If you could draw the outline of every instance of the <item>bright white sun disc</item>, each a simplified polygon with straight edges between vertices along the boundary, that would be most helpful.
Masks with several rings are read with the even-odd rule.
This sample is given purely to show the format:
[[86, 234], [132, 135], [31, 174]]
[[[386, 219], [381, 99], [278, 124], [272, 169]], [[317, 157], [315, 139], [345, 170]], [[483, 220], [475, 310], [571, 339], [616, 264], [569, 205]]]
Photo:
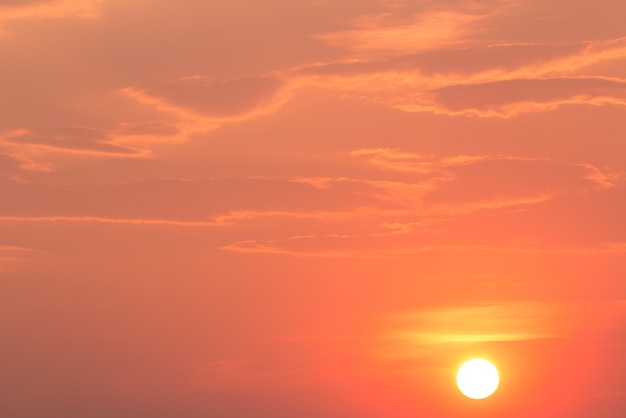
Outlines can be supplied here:
[[487, 360], [475, 358], [466, 362], [458, 370], [456, 378], [459, 390], [466, 396], [472, 399], [483, 399], [493, 394], [496, 390], [499, 384], [499, 375], [495, 366]]

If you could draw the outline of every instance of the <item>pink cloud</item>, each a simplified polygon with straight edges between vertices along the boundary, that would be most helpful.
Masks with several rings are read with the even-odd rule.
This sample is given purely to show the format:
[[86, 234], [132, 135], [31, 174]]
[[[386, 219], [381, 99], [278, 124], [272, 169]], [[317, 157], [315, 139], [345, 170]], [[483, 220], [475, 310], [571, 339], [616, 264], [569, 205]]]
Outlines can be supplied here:
[[619, 80], [610, 80], [599, 78], [558, 78], [556, 79], [543, 79], [500, 81], [499, 82], [450, 86], [432, 91], [426, 101], [432, 103], [417, 106], [424, 106], [425, 111], [429, 106], [436, 112], [456, 114], [466, 113], [490, 116], [509, 116], [526, 111], [550, 109], [563, 105], [588, 104], [595, 105], [608, 104], [626, 107], [626, 82]]
[[591, 54], [587, 45], [578, 43], [566, 44], [541, 44], [503, 43], [502, 44], [474, 45], [461, 48], [453, 48], [449, 47], [409, 54], [400, 54], [381, 59], [359, 60], [349, 60], [303, 67], [295, 70], [296, 74], [324, 76], [343, 76], [347, 77], [366, 74], [385, 73], [405, 73], [408, 78], [412, 73], [434, 81], [445, 74], [452, 80], [463, 80], [463, 76], [493, 73], [497, 71], [513, 73], [522, 68], [536, 66], [536, 69], [581, 55], [585, 52], [591, 64], [598, 59], [597, 55]]
[[78, 127], [68, 127], [66, 128], [49, 128], [27, 129], [8, 132], [0, 136], [0, 143], [27, 153], [31, 150], [41, 149], [60, 152], [109, 156], [132, 157], [145, 155], [144, 151], [116, 144], [112, 140], [110, 132], [95, 129]]
[[392, 54], [402, 54], [422, 50], [439, 48], [443, 46], [462, 43], [468, 32], [468, 28], [479, 19], [481, 15], [445, 10], [432, 10], [413, 14], [409, 18], [392, 15], [386, 13], [379, 15], [363, 16], [354, 20], [352, 29], [317, 35], [318, 38], [344, 48], [357, 56], [386, 56]]
[[[374, 257], [377, 252], [383, 257], [403, 255], [434, 245], [450, 245], [439, 242], [433, 231], [446, 229], [449, 221], [482, 213], [502, 213], [507, 209], [531, 208], [568, 195], [595, 192], [615, 187], [613, 178], [592, 165], [559, 162], [548, 159], [519, 158], [494, 155], [436, 157], [386, 149], [364, 149], [352, 153], [352, 158], [365, 164], [367, 178], [296, 178], [290, 179], [250, 178], [216, 179], [205, 181], [161, 180], [94, 186], [5, 185], [3, 194], [8, 198], [0, 213], [0, 221], [25, 223], [40, 222], [64, 223], [69, 222], [188, 227], [228, 227], [242, 232], [249, 228], [264, 232], [245, 234], [246, 240], [223, 245], [223, 249], [243, 253], [269, 253], [331, 257]], [[395, 180], [382, 179], [381, 175], [395, 172], [402, 176]], [[413, 239], [428, 230], [421, 245], [416, 246]]]
[[[420, 357], [445, 344], [474, 344], [482, 342], [507, 341], [517, 341], [541, 339], [581, 338], [581, 334], [588, 338], [605, 338], [604, 334], [615, 328], [618, 323], [625, 318], [624, 301], [616, 301], [606, 302], [516, 301], [444, 308], [409, 312], [395, 315], [387, 321], [392, 324], [392, 330], [386, 332], [383, 338], [385, 342], [376, 354], [388, 360], [402, 358]], [[600, 331], [597, 327], [598, 323], [604, 324], [604, 330]]]
[[8, 154], [0, 154], [0, 172], [10, 172], [14, 171], [18, 169], [20, 165], [20, 163], [18, 159]]
[[[601, 310], [624, 298], [625, 223], [624, 128], [626, 41], [624, 37], [624, 2], [609, 0], [488, 0], [484, 1], [326, 0], [207, 1], [203, 0], [0, 0], [2, 98], [0, 109], [0, 312], [13, 319], [3, 324], [3, 393], [0, 397], [6, 417], [82, 416], [333, 417], [461, 417], [475, 413], [456, 393], [453, 365], [475, 347], [502, 356], [503, 389], [482, 415], [508, 417], [577, 416], [525, 409], [526, 402], [543, 408], [563, 393], [569, 407], [606, 389], [622, 393], [624, 316]], [[579, 355], [597, 342], [601, 368]], [[578, 379], [589, 385], [586, 392], [569, 391], [562, 383]], [[522, 381], [536, 392], [514, 392]], [[588, 376], [570, 364], [590, 366]], [[415, 360], [422, 348], [433, 356]]]
[[597, 170], [586, 165], [566, 164], [552, 161], [530, 160], [505, 160], [486, 161], [471, 165], [447, 169], [453, 174], [453, 180], [443, 183], [440, 188], [434, 190], [425, 196], [425, 205], [449, 205], [454, 206], [480, 202], [499, 201], [506, 198], [517, 199], [532, 198], [536, 196], [556, 196], [569, 193], [576, 193], [600, 189], [613, 186], [606, 176], [600, 179], [596, 178]]
[[281, 78], [272, 76], [263, 76], [217, 81], [200, 76], [192, 76], [170, 83], [163, 83], [144, 89], [129, 87], [118, 90], [124, 95], [138, 102], [149, 106], [173, 118], [174, 122], [167, 125], [176, 129], [176, 133], [161, 137], [161, 141], [180, 142], [187, 141], [192, 134], [212, 131], [224, 124], [243, 121], [276, 112], [291, 98], [293, 86], [287, 86]]
[[22, 247], [16, 246], [12, 246], [0, 245], [0, 272], [2, 271], [11, 270], [16, 268], [20, 265], [26, 263], [28, 260], [28, 255], [34, 251], [33, 249]]
[[280, 78], [268, 76], [266, 77], [252, 77], [219, 81], [209, 79], [202, 77], [188, 77], [172, 83], [164, 83], [153, 86], [146, 90], [147, 95], [158, 97], [176, 106], [181, 106], [204, 115], [216, 117], [226, 117], [250, 112], [275, 96], [279, 91], [284, 83]]
[[[532, 247], [521, 243], [499, 243], [491, 245], [468, 243], [453, 245], [442, 243], [432, 227], [424, 227], [426, 222], [407, 224], [398, 236], [393, 233], [387, 234], [383, 233], [368, 235], [340, 235], [336, 234], [322, 235], [296, 236], [275, 240], [245, 240], [221, 246], [220, 249], [242, 254], [269, 254], [296, 257], [313, 258], [376, 259], [411, 259], [415, 257], [428, 257], [436, 255], [440, 257], [454, 257], [460, 254], [472, 254], [477, 257], [488, 259], [499, 254], [514, 254], [523, 256], [534, 255], [572, 255], [577, 256], [609, 255], [621, 256], [626, 253], [626, 243], [620, 242], [599, 243], [595, 246], [570, 246], [540, 245], [534, 241]], [[401, 225], [391, 225], [392, 229], [399, 229]], [[452, 230], [444, 226], [442, 230]], [[440, 222], [443, 226], [446, 222]]]
[[78, 18], [92, 18], [98, 16], [98, 10], [102, 0], [27, 0], [23, 1], [7, 0], [0, 3], [0, 24], [13, 20], [51, 18], [63, 18], [67, 17]]
[[257, 216], [279, 216], [292, 213], [296, 216], [307, 216], [329, 212], [350, 212], [362, 206], [389, 207], [390, 203], [374, 193], [377, 188], [367, 183], [343, 182], [326, 189], [320, 189], [304, 183], [278, 179], [252, 178], [233, 178], [201, 181], [169, 180], [158, 180], [102, 185], [5, 185], [2, 192], [7, 200], [0, 210], [0, 215], [27, 219], [32, 218], [49, 219], [92, 219], [148, 220], [194, 221], [207, 222], [220, 217], [247, 218]]
[[[510, 117], [522, 113], [552, 110], [566, 104], [624, 105], [622, 78], [584, 76], [594, 72], [594, 67], [626, 58], [626, 50], [623, 37], [611, 40], [562, 44], [524, 44], [520, 43], [480, 44], [465, 48], [442, 48], [427, 52], [404, 54], [398, 53], [389, 57], [350, 60], [299, 68], [294, 71], [294, 75], [322, 88], [347, 94], [359, 95], [361, 98], [411, 112], [429, 112], [456, 115], [474, 114], [486, 117]], [[487, 103], [491, 86], [497, 96], [500, 103]], [[450, 103], [452, 92], [456, 93], [455, 103]], [[465, 99], [465, 106], [456, 103]]]

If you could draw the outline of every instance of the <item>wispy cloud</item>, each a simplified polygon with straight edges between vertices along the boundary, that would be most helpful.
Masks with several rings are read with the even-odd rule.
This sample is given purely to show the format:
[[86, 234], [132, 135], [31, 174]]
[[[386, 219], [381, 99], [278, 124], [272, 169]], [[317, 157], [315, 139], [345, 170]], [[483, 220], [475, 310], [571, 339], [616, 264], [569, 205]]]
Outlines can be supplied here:
[[386, 13], [378, 15], [371, 15], [359, 17], [353, 21], [351, 29], [317, 35], [318, 38], [347, 49], [355, 56], [361, 57], [386, 56], [393, 54], [403, 54], [462, 43], [470, 25], [480, 19], [480, 15], [447, 10], [430, 10], [399, 19], [398, 16]]
[[29, 19], [64, 18], [68, 17], [77, 18], [93, 18], [98, 16], [99, 7], [103, 0], [23, 0], [19, 1], [0, 2], [0, 30], [3, 23], [7, 21]]
[[130, 86], [119, 89], [120, 93], [161, 113], [172, 131], [165, 134], [121, 135], [119, 143], [135, 143], [166, 142], [174, 143], [185, 142], [194, 134], [214, 131], [225, 124], [245, 121], [277, 112], [304, 89], [317, 89], [360, 98], [407, 112], [425, 112], [455, 116], [513, 117], [524, 113], [550, 111], [566, 105], [625, 106], [624, 79], [604, 77], [593, 73], [594, 66], [626, 58], [626, 38], [590, 42], [562, 44], [472, 42], [467, 45], [456, 45], [474, 21], [484, 18], [482, 12], [474, 10], [465, 13], [438, 10], [414, 14], [412, 20], [385, 15], [368, 16], [356, 20], [354, 29], [318, 35], [320, 39], [342, 46], [353, 52], [342, 61], [324, 62], [247, 77], [228, 79], [217, 79], [200, 74], [143, 86]]
[[6, 132], [0, 135], [0, 144], [24, 154], [36, 154], [44, 151], [73, 154], [101, 156], [130, 157], [142, 157], [148, 155], [149, 151], [130, 147], [115, 143], [112, 139], [113, 133], [97, 129], [78, 127], [67, 127], [65, 128], [51, 128], [25, 129]]
[[546, 301], [520, 301], [434, 309], [403, 313], [390, 318], [388, 323], [389, 329], [382, 335], [383, 345], [383, 355], [391, 358], [420, 355], [422, 351], [436, 345], [513, 341], [553, 338], [586, 338], [600, 332], [597, 323], [604, 323], [607, 327], [624, 317], [624, 301], [580, 302]]
[[211, 131], [225, 124], [246, 120], [276, 112], [291, 98], [293, 86], [286, 84], [283, 79], [277, 75], [221, 80], [216, 80], [200, 75], [186, 77], [170, 82], [158, 84], [146, 88], [128, 87], [118, 90], [124, 95], [138, 102], [150, 106], [172, 118], [177, 133], [154, 138], [158, 141], [177, 142], [186, 141], [192, 134]]
[[580, 77], [580, 78], [532, 79], [523, 79], [477, 84], [456, 85], [435, 90], [427, 93], [423, 99], [423, 103], [405, 104], [397, 104], [398, 107], [407, 110], [429, 110], [435, 113], [458, 114], [474, 114], [480, 116], [493, 116], [508, 117], [527, 112], [534, 111], [551, 110], [561, 106], [586, 104], [591, 105], [610, 105], [626, 107], [626, 81], [597, 78]]
[[490, 45], [484, 43], [463, 48], [439, 47], [433, 51], [397, 53], [387, 57], [354, 58], [334, 63], [320, 64], [296, 69], [293, 75], [308, 80], [308, 84], [384, 104], [403, 111], [455, 115], [475, 115], [483, 117], [512, 117], [523, 113], [549, 111], [565, 105], [612, 105], [624, 107], [624, 81], [620, 78], [607, 78], [593, 71], [596, 65], [626, 59], [626, 39], [618, 38], [610, 40], [567, 44], [530, 44], [518, 43]]
[[[362, 158], [370, 164], [383, 170], [411, 173], [430, 176], [429, 184], [437, 186], [427, 191], [434, 193], [440, 193], [442, 189], [467, 181], [476, 181], [482, 187], [489, 182], [502, 180], [506, 185], [507, 190], [498, 191], [493, 186], [486, 189], [490, 193], [502, 197], [507, 193], [513, 196], [518, 193], [517, 188], [522, 183], [514, 177], [523, 176], [529, 180], [536, 178], [538, 182], [528, 182], [527, 185], [533, 184], [537, 193], [541, 195], [559, 190], [564, 191], [572, 188], [582, 190], [611, 188], [618, 175], [606, 173], [591, 164], [583, 163], [569, 163], [546, 158], [521, 157], [502, 155], [462, 155], [439, 157], [386, 148], [367, 148], [353, 151], [351, 155], [356, 158]], [[491, 176], [498, 172], [498, 180]], [[465, 184], [461, 187], [466, 188], [470, 184]]]
[[[313, 258], [340, 258], [395, 259], [410, 258], [420, 254], [434, 253], [449, 254], [481, 254], [487, 256], [500, 253], [519, 254], [543, 254], [547, 255], [568, 254], [576, 255], [611, 254], [626, 254], [626, 244], [618, 242], [602, 243], [594, 247], [539, 245], [535, 242], [533, 246], [502, 243], [498, 245], [489, 245], [467, 244], [461, 245], [439, 244], [422, 244], [421, 241], [433, 239], [427, 234], [417, 234], [424, 227], [424, 223], [415, 222], [406, 224], [382, 224], [390, 229], [389, 233], [379, 233], [367, 235], [341, 235], [337, 234], [292, 236], [287, 238], [274, 240], [248, 240], [237, 242], [220, 247], [220, 249], [244, 254], [269, 254]], [[396, 235], [414, 234], [408, 238], [400, 238]]]
[[75, 222], [117, 224], [148, 225], [180, 226], [183, 227], [203, 227], [222, 226], [228, 223], [219, 220], [213, 221], [186, 221], [182, 220], [152, 219], [110, 218], [105, 217], [85, 216], [0, 216], [0, 222]]
[[16, 267], [19, 263], [23, 263], [27, 260], [27, 256], [34, 251], [33, 249], [19, 246], [14, 246], [0, 245], [0, 271], [10, 270]]
[[19, 179], [22, 172], [49, 172], [56, 169], [55, 163], [59, 156], [113, 158], [146, 158], [151, 156], [151, 150], [124, 144], [129, 137], [135, 137], [135, 134], [125, 136], [112, 131], [81, 127], [55, 127], [11, 130], [0, 133], [0, 145], [6, 153], [0, 153], [0, 172], [5, 171], [14, 179]]
[[0, 251], [9, 252], [15, 252], [17, 253], [28, 252], [32, 251], [32, 249], [24, 247], [16, 246], [8, 246], [4, 245], [6, 246], [0, 246]]

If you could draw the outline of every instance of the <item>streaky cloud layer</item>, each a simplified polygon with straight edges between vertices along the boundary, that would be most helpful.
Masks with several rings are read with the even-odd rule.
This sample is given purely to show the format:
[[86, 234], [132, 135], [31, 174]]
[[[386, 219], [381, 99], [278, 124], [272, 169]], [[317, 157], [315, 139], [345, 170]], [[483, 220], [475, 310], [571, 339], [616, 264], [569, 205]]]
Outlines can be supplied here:
[[[292, 1], [116, 0], [0, 0], [0, 77], [0, 315], [2, 319], [0, 399], [3, 416], [24, 418], [57, 417], [196, 417], [459, 418], [484, 417], [623, 418], [626, 364], [625, 283], [626, 131], [626, 2], [609, 0], [499, 0], [473, 1], [337, 0]], [[479, 404], [462, 399], [453, 381], [457, 367], [470, 357], [490, 358], [501, 372], [502, 384], [494, 396]]]

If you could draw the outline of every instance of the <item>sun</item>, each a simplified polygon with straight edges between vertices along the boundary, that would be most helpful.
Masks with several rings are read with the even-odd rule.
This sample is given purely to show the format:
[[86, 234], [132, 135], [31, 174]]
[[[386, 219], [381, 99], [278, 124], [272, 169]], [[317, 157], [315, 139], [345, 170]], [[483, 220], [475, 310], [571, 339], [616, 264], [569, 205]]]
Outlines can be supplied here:
[[488, 397], [495, 392], [499, 384], [499, 374], [496, 368], [490, 361], [478, 358], [467, 360], [459, 369], [456, 378], [458, 388], [467, 397], [473, 399], [483, 399]]

